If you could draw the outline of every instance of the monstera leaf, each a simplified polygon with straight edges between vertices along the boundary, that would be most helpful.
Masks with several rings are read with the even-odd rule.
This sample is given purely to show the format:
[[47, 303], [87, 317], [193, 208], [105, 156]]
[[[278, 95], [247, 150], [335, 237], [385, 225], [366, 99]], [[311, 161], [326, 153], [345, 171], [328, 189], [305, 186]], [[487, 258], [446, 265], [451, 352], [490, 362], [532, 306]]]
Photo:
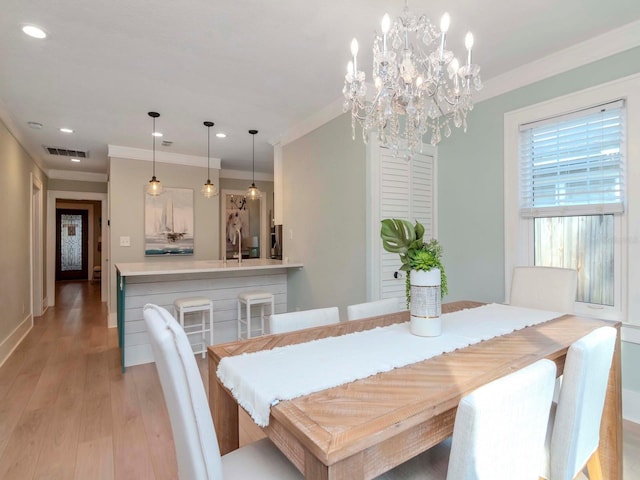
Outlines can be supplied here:
[[416, 230], [410, 221], [399, 219], [386, 219], [381, 221], [381, 236], [383, 244], [383, 248], [387, 251], [393, 253], [397, 253], [404, 256], [416, 240]]
[[410, 221], [399, 219], [382, 219], [381, 234], [384, 249], [389, 252], [399, 254], [402, 266], [399, 270], [407, 271], [411, 270], [410, 263], [409, 253], [421, 248], [423, 244], [424, 226], [418, 222], [414, 225]]

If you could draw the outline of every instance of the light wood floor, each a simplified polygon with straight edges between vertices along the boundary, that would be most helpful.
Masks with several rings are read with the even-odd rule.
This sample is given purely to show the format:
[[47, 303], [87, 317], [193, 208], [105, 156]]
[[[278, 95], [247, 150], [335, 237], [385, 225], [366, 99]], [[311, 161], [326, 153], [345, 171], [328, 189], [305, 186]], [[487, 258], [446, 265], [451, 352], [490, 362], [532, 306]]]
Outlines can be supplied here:
[[[107, 309], [99, 300], [99, 284], [87, 282], [62, 282], [56, 288], [56, 306], [35, 320], [34, 328], [0, 369], [0, 480], [55, 479], [127, 479], [144, 480], [178, 478], [170, 424], [154, 364], [129, 367], [126, 374], [121, 374], [116, 329], [107, 329]], [[640, 425], [624, 422], [625, 480], [640, 479]], [[245, 415], [241, 415], [241, 445], [261, 437], [261, 432]], [[207, 389], [207, 363], [197, 355], [198, 363]]]

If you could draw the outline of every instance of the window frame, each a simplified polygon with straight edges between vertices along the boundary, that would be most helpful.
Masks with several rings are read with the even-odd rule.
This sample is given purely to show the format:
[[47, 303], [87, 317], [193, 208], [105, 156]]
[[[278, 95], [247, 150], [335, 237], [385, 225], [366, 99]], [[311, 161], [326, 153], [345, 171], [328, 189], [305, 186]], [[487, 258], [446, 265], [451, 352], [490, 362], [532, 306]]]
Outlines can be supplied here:
[[629, 285], [640, 285], [640, 267], [628, 268], [629, 263], [640, 260], [640, 241], [633, 240], [640, 232], [640, 219], [633, 217], [634, 208], [640, 206], [639, 185], [633, 185], [640, 177], [640, 167], [634, 165], [640, 157], [640, 135], [632, 133], [640, 131], [640, 75], [634, 75], [505, 113], [504, 118], [504, 182], [505, 300], [509, 299], [512, 271], [516, 265], [534, 265], [534, 218], [524, 218], [520, 216], [519, 193], [519, 146], [521, 125], [579, 110], [594, 105], [622, 99], [626, 100], [626, 141], [624, 145], [626, 162], [627, 196], [623, 213], [614, 215], [615, 244], [614, 249], [614, 307], [577, 303], [575, 313], [581, 315], [628, 322], [629, 314], [640, 313], [640, 299], [628, 297]]

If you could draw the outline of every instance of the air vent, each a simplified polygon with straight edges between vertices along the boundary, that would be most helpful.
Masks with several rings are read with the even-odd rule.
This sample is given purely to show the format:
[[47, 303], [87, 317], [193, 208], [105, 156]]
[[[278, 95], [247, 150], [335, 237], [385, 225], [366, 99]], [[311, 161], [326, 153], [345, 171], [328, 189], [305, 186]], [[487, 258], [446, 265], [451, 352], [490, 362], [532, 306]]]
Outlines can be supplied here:
[[77, 158], [89, 158], [89, 152], [85, 151], [70, 149], [58, 147], [52, 147], [44, 146], [45, 150], [51, 155], [70, 157]]
[[163, 140], [162, 142], [162, 146], [168, 147], [172, 146], [173, 142], [174, 141]]

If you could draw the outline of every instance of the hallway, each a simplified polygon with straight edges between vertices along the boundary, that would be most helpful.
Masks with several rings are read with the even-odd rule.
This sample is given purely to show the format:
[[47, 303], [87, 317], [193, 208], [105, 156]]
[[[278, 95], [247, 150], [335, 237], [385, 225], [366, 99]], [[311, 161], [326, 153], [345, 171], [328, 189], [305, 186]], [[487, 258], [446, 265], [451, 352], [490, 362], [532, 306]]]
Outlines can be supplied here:
[[21, 480], [41, 478], [64, 479], [177, 479], [175, 455], [169, 421], [154, 364], [130, 368], [125, 376], [121, 374], [116, 329], [107, 329], [107, 305], [100, 303], [100, 284], [84, 281], [58, 282], [56, 290], [56, 306], [35, 320], [33, 329], [0, 370], [0, 478]]

